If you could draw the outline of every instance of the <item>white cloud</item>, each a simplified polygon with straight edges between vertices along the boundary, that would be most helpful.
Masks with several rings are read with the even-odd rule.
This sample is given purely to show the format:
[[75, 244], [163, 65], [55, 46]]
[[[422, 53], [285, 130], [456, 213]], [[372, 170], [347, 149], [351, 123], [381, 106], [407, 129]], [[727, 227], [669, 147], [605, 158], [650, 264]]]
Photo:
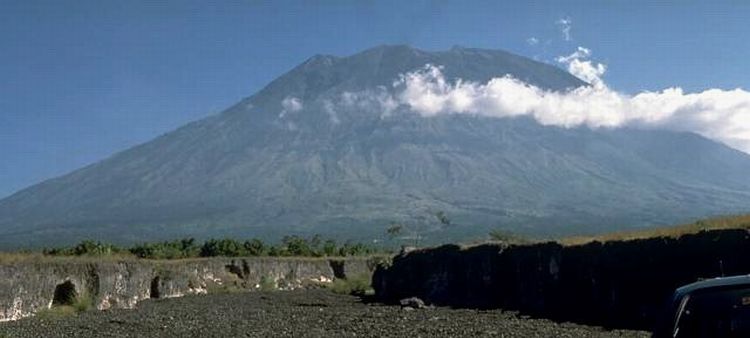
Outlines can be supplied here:
[[[333, 124], [338, 124], [345, 115], [360, 112], [381, 114], [381, 118], [391, 115], [398, 110], [409, 110], [426, 117], [448, 114], [470, 114], [501, 118], [519, 116], [529, 116], [541, 124], [568, 128], [582, 126], [593, 128], [608, 128], [629, 127], [693, 132], [723, 143], [750, 154], [750, 92], [742, 89], [727, 90], [713, 89], [695, 93], [685, 93], [679, 86], [653, 92], [643, 92], [633, 95], [618, 92], [609, 88], [603, 79], [607, 66], [590, 60], [592, 53], [589, 49], [578, 47], [572, 54], [555, 59], [567, 67], [568, 71], [593, 85], [565, 91], [552, 91], [542, 89], [507, 75], [491, 79], [485, 83], [461, 80], [447, 81], [440, 66], [426, 65], [421, 69], [401, 75], [393, 83], [391, 88], [382, 87], [360, 92], [348, 92], [322, 101], [322, 108]], [[295, 97], [286, 97], [281, 104], [283, 109], [280, 117], [303, 109], [303, 101]], [[288, 124], [289, 130], [296, 130], [296, 125]]]
[[595, 84], [564, 92], [548, 91], [528, 84], [509, 76], [494, 78], [486, 83], [462, 81], [448, 82], [443, 75], [442, 67], [429, 65], [420, 70], [402, 75], [394, 85], [396, 90], [393, 100], [419, 114], [427, 117], [443, 114], [471, 114], [495, 117], [531, 116], [542, 125], [566, 127], [587, 126], [593, 128], [614, 128], [628, 126], [642, 128], [655, 128], [693, 132], [724, 143], [737, 149], [750, 153], [750, 92], [740, 89], [728, 90], [712, 89], [697, 93], [686, 93], [680, 88], [670, 88], [655, 92], [644, 92], [634, 95], [623, 94], [609, 89], [601, 79], [607, 67], [584, 59], [592, 53], [580, 47], [575, 53], [558, 59], [580, 76], [588, 76], [586, 80]]
[[282, 110], [279, 115], [279, 118], [283, 118], [289, 113], [297, 112], [303, 109], [303, 104], [302, 100], [296, 97], [288, 96], [281, 101]]
[[344, 92], [339, 99], [339, 104], [344, 106], [347, 109], [354, 107], [369, 112], [379, 112], [383, 116], [389, 116], [399, 105], [395, 98], [388, 91], [385, 87], [380, 86], [374, 90], [369, 90], [361, 92]]
[[324, 100], [323, 103], [323, 110], [328, 114], [329, 120], [331, 123], [335, 125], [340, 124], [340, 120], [339, 120], [335, 105], [332, 101], [328, 100]]
[[528, 45], [533, 46], [537, 45], [539, 42], [539, 40], [535, 37], [531, 37], [526, 40], [526, 41]]
[[560, 27], [562, 36], [565, 41], [570, 41], [572, 40], [571, 36], [572, 20], [569, 18], [562, 18], [558, 20], [557, 19], [556, 24]]
[[595, 63], [587, 59], [591, 56], [591, 52], [589, 49], [579, 46], [575, 52], [567, 56], [561, 56], [555, 59], [556, 61], [567, 65], [567, 69], [570, 73], [596, 87], [602, 88], [606, 87], [602, 77], [606, 71], [606, 65], [599, 63]]
[[587, 48], [580, 46], [576, 49], [576, 51], [566, 56], [560, 56], [556, 58], [557, 61], [561, 63], [567, 63], [573, 61], [571, 60], [580, 59], [585, 59], [590, 57], [591, 55], [591, 50]]

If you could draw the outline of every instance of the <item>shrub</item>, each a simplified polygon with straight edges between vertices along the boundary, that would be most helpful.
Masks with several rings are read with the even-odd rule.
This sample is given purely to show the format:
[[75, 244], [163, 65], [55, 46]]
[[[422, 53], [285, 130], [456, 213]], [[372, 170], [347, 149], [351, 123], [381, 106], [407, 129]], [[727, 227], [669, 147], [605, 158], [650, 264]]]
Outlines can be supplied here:
[[275, 291], [277, 288], [276, 282], [273, 277], [267, 276], [262, 276], [260, 280], [259, 285], [259, 289], [262, 291]]
[[236, 241], [232, 239], [223, 239], [219, 240], [213, 239], [205, 241], [200, 250], [200, 257], [214, 257], [219, 256], [232, 257], [236, 257], [245, 255], [245, 249], [243, 245]]
[[298, 236], [286, 236], [282, 239], [282, 243], [285, 255], [290, 256], [311, 256], [312, 252], [311, 248], [307, 240]]
[[248, 255], [253, 256], [261, 256], [265, 254], [267, 249], [265, 243], [259, 239], [255, 238], [244, 242], [243, 246]]
[[279, 245], [268, 245], [259, 239], [255, 238], [242, 242], [232, 239], [210, 239], [198, 244], [192, 237], [178, 240], [138, 244], [126, 249], [105, 243], [88, 240], [79, 243], [72, 247], [50, 248], [43, 249], [43, 255], [62, 256], [111, 256], [119, 254], [133, 255], [139, 258], [152, 259], [179, 259], [201, 257], [212, 257], [221, 256], [228, 257], [251, 256], [298, 256], [302, 257], [343, 256], [362, 256], [369, 255], [379, 251], [363, 243], [346, 243], [340, 246], [332, 239], [324, 241], [318, 234], [308, 239], [299, 236], [293, 235], [284, 237]]
[[87, 311], [93, 307], [94, 303], [93, 298], [87, 293], [82, 293], [75, 298], [72, 304], [73, 309], [78, 313], [82, 312]]
[[353, 244], [347, 242], [338, 249], [338, 255], [343, 257], [346, 256], [362, 256], [372, 254], [373, 250], [367, 246], [361, 243], [357, 243]]
[[93, 298], [86, 293], [83, 293], [74, 297], [69, 304], [55, 305], [47, 309], [43, 309], [37, 313], [37, 316], [44, 318], [66, 317], [87, 311], [93, 308], [94, 304]]
[[275, 246], [271, 246], [268, 250], [268, 256], [274, 257], [281, 256], [281, 253], [279, 249]]
[[160, 243], [146, 243], [134, 246], [129, 251], [136, 256], [141, 258], [158, 259], [175, 259], [195, 257], [199, 255], [200, 249], [195, 243], [193, 237], [180, 240], [159, 242]]
[[123, 251], [122, 249], [113, 245], [90, 240], [85, 240], [80, 242], [72, 248], [45, 249], [43, 253], [47, 254], [56, 255], [97, 256], [102, 256], [115, 254]]
[[334, 293], [360, 296], [364, 296], [372, 293], [371, 278], [370, 274], [362, 274], [349, 278], [335, 279], [329, 286]]
[[326, 256], [334, 256], [336, 252], [337, 246], [336, 241], [332, 240], [327, 240], [323, 245], [323, 254]]

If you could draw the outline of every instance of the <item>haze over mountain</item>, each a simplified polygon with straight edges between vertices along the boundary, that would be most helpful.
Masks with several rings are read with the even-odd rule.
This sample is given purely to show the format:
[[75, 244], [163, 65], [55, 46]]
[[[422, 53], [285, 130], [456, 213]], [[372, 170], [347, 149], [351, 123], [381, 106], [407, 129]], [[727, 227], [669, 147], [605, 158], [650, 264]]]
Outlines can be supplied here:
[[188, 236], [235, 236], [277, 239], [286, 234], [321, 234], [344, 239], [380, 239], [390, 221], [413, 222], [437, 210], [445, 212], [455, 225], [425, 234], [431, 241], [467, 239], [485, 235], [489, 229], [502, 228], [539, 235], [590, 232], [677, 222], [712, 215], [750, 211], [750, 155], [692, 133], [632, 128], [603, 129], [545, 126], [528, 117], [501, 118], [467, 114], [420, 116], [392, 99], [401, 75], [438, 64], [446, 80], [484, 82], [507, 75], [547, 91], [564, 91], [588, 85], [562, 69], [502, 51], [459, 48], [431, 53], [406, 46], [381, 46], [347, 57], [316, 55], [220, 114], [187, 125], [158, 138], [61, 177], [37, 184], [0, 201], [0, 247], [67, 243], [86, 238], [128, 242]]

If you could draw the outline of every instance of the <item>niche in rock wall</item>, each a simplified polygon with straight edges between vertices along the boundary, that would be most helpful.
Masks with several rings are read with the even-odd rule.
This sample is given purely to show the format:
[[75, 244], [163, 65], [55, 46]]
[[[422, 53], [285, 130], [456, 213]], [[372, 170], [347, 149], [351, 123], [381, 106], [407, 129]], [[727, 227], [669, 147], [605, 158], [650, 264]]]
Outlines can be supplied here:
[[345, 269], [345, 262], [342, 260], [329, 260], [329, 265], [331, 268], [335, 278], [338, 279], [344, 279], [346, 278]]
[[157, 276], [152, 279], [152, 280], [150, 284], [150, 298], [155, 299], [161, 298], [160, 297], [160, 278], [161, 277]]
[[60, 284], [55, 287], [53, 299], [52, 306], [73, 305], [78, 295], [75, 286], [72, 282], [68, 280]]
[[232, 264], [225, 265], [225, 267], [226, 271], [237, 276], [240, 280], [244, 279], [244, 275], [243, 271], [239, 266], [235, 265], [233, 260]]

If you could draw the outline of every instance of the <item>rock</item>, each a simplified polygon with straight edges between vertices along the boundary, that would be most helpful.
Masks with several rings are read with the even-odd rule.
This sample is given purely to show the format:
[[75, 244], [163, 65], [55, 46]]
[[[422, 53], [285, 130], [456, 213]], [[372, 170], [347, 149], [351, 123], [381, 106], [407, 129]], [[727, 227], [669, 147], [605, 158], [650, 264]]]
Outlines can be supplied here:
[[405, 299], [417, 295], [427, 303], [456, 308], [502, 308], [562, 322], [569, 321], [598, 326], [645, 330], [652, 328], [660, 319], [665, 299], [669, 299], [677, 286], [695, 282], [697, 278], [721, 275], [740, 275], [750, 273], [750, 239], [746, 229], [724, 229], [682, 235], [678, 238], [657, 237], [634, 240], [615, 240], [577, 245], [563, 245], [552, 242], [510, 246], [498, 254], [500, 247], [494, 243], [462, 248], [457, 245], [445, 245], [438, 247], [421, 249], [404, 256], [395, 256], [389, 265], [379, 265], [372, 277], [377, 301], [404, 305]]
[[[66, 304], [78, 294], [84, 293], [92, 296], [93, 307], [100, 310], [134, 308], [139, 302], [149, 299], [161, 299], [209, 293], [209, 289], [219, 292], [226, 290], [244, 291], [256, 285], [260, 285], [262, 280], [273, 280], [279, 289], [290, 290], [304, 287], [308, 280], [331, 281], [338, 274], [343, 276], [367, 273], [376, 265], [367, 258], [335, 259], [336, 271], [329, 260], [289, 259], [277, 259], [268, 257], [208, 258], [166, 261], [134, 259], [107, 259], [95, 260], [66, 257], [38, 257], [29, 255], [9, 264], [0, 263], [0, 322], [15, 320], [34, 315], [38, 311], [46, 309], [53, 303]], [[162, 320], [174, 320], [165, 316]]]
[[420, 299], [421, 298], [413, 297], [409, 297], [411, 298], [407, 298], [400, 300], [400, 305], [405, 308], [414, 308], [419, 309], [426, 308], [425, 302]]
[[400, 255], [404, 255], [410, 252], [418, 250], [417, 249], [417, 247], [411, 246], [402, 246], [400, 251]]

